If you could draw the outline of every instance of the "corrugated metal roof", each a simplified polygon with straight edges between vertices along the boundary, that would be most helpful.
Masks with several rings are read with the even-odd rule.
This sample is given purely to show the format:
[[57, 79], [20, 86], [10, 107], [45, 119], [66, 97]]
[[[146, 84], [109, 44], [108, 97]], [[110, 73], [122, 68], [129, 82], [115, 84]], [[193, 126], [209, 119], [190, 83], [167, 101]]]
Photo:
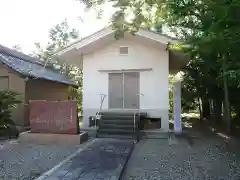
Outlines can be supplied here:
[[0, 62], [1, 62], [6, 65], [10, 68], [26, 77], [30, 77], [42, 79], [53, 81], [65, 84], [72, 85], [76, 86], [76, 84], [71, 80], [65, 76], [53, 70], [48, 68], [44, 68], [42, 63], [37, 59], [33, 58], [29, 56], [10, 49], [0, 45]]

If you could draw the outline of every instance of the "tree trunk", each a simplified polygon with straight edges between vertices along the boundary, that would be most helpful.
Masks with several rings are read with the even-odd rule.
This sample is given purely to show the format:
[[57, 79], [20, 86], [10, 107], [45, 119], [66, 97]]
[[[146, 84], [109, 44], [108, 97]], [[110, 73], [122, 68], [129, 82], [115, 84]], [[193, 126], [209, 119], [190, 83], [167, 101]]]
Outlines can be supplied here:
[[216, 125], [220, 124], [222, 119], [222, 101], [219, 99], [214, 99], [213, 102], [213, 110], [212, 115], [214, 122], [215, 124], [216, 122]]
[[210, 115], [210, 104], [208, 98], [204, 97], [203, 99], [202, 97], [202, 118], [204, 118], [208, 119]]
[[200, 116], [200, 120], [202, 120], [203, 116], [202, 118], [202, 114], [201, 103], [199, 95], [198, 97], [198, 107]]
[[224, 92], [224, 103], [225, 107], [224, 105], [225, 108], [224, 113], [226, 113], [225, 116], [227, 123], [227, 131], [230, 132], [231, 132], [231, 120], [230, 107], [229, 98], [228, 87], [226, 73], [226, 61], [224, 57], [223, 62], [223, 71], [224, 75], [223, 76]]
[[214, 106], [213, 102], [214, 104], [214, 99], [210, 100], [210, 115], [214, 114], [213, 113], [213, 107], [214, 109], [213, 105]]

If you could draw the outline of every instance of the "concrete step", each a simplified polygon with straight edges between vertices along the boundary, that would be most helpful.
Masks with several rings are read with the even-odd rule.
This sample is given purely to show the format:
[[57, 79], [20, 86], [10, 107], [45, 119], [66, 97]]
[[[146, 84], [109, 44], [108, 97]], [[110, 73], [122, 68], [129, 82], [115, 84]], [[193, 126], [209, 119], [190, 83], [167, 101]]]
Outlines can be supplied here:
[[[137, 135], [135, 131], [134, 130], [134, 112], [132, 111], [127, 112], [125, 111], [116, 112], [112, 111], [113, 112], [101, 112], [101, 120], [99, 121], [99, 125], [97, 133], [97, 137], [105, 137], [112, 138], [116, 137], [118, 138], [126, 136], [130, 139], [137, 139]], [[140, 120], [140, 118], [139, 114], [136, 114], [135, 118], [135, 122], [137, 125]]]
[[[103, 115], [102, 118], [102, 119], [107, 120], [133, 120], [134, 118], [134, 116], [128, 116], [126, 115], [122, 116], [118, 115], [120, 116], [114, 115], [111, 116], [107, 115], [108, 116]], [[136, 118], [137, 120], [137, 117]]]
[[121, 139], [136, 139], [136, 136], [134, 135], [118, 135], [108, 134], [100, 133], [102, 134], [98, 134], [97, 137], [100, 138], [106, 138]]
[[[132, 111], [107, 111], [105, 112], [100, 112], [99, 114], [106, 116], [134, 116], [134, 112]], [[142, 114], [142, 116], [146, 114], [147, 113], [140, 113], [141, 116]], [[137, 117], [139, 114], [139, 113], [135, 113]]]
[[118, 135], [125, 134], [134, 134], [135, 133], [133, 129], [132, 130], [124, 129], [120, 129], [116, 127], [113, 129], [107, 129], [99, 128], [98, 133], [114, 134], [120, 134]]
[[[102, 119], [99, 121], [99, 125], [103, 124], [107, 124], [122, 125], [133, 125], [134, 124], [133, 120], [118, 120], [120, 119], [113, 120], [109, 119], [105, 120], [107, 119]], [[138, 121], [135, 122], [138, 123]]]
[[121, 129], [134, 130], [134, 125], [132, 124], [126, 124], [128, 125], [124, 124], [106, 124], [102, 123], [98, 126], [102, 129], [115, 129], [113, 128]]

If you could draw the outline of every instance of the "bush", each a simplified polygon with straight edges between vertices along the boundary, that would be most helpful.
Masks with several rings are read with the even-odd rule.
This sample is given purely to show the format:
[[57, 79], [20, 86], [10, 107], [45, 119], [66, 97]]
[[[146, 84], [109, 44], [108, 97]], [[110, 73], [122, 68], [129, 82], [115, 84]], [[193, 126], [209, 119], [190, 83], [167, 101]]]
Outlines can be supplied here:
[[17, 95], [19, 95], [19, 94], [11, 90], [3, 90], [5, 91], [0, 91], [0, 136], [10, 136], [8, 137], [17, 136], [19, 134], [15, 126], [15, 124], [13, 120], [12, 119], [11, 112], [12, 114], [12, 108], [15, 108], [17, 104], [21, 103], [21, 101], [17, 99]]

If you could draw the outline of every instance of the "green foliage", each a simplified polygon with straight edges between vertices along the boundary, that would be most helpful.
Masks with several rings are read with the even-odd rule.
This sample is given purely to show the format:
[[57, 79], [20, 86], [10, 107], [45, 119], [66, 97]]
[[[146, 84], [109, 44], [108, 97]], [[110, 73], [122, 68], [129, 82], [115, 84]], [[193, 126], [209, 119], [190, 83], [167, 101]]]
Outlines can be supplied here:
[[56, 52], [62, 49], [68, 45], [71, 42], [79, 37], [78, 35], [78, 31], [76, 29], [70, 28], [66, 20], [65, 20], [59, 24], [55, 25], [54, 27], [49, 30], [49, 36], [48, 34], [49, 39], [46, 45], [42, 45], [39, 43], [35, 43], [36, 50], [33, 52], [33, 56], [35, 56], [41, 60], [49, 67], [59, 71], [63, 73], [69, 74], [70, 73], [72, 68], [61, 62], [57, 59], [52, 57]]
[[17, 45], [12, 46], [12, 49], [14, 49], [19, 52], [22, 52], [21, 46], [19, 44], [15, 44]]
[[79, 87], [77, 90], [75, 87], [69, 87], [68, 89], [68, 93], [69, 99], [76, 100], [78, 105], [78, 111], [81, 112], [82, 110], [82, 86], [81, 82], [83, 81], [78, 81], [78, 83], [77, 83]]
[[[235, 88], [239, 86], [239, 82], [237, 80], [240, 76], [239, 72], [240, 68], [238, 58], [240, 54], [238, 47], [240, 44], [239, 37], [239, 33], [240, 28], [239, 21], [236, 15], [237, 11], [240, 7], [239, 1], [227, 1], [223, 0], [217, 1], [206, 0], [202, 1], [196, 0], [182, 2], [179, 0], [177, 1], [166, 1], [168, 4], [168, 8], [171, 16], [168, 16], [167, 21], [171, 27], [179, 27], [183, 36], [187, 41], [189, 46], [184, 51], [189, 54], [192, 60], [188, 67], [187, 66], [188, 72], [186, 78], [188, 80], [194, 80], [191, 87], [197, 87], [198, 95], [204, 101], [211, 101], [220, 103], [224, 100], [226, 112], [226, 118], [228, 121], [228, 128], [229, 126], [230, 120], [229, 116], [230, 112], [231, 97], [229, 97], [229, 89]], [[221, 105], [217, 112], [220, 113]]]
[[15, 92], [10, 90], [3, 90], [5, 91], [0, 91], [0, 134], [1, 136], [1, 132], [8, 127], [15, 124], [11, 118], [12, 108], [15, 108], [17, 104], [21, 103], [21, 102], [17, 97], [18, 93]]
[[114, 29], [115, 27], [116, 31], [116, 35], [115, 33], [116, 38], [118, 38], [122, 37], [125, 31], [129, 31], [133, 33], [137, 31], [139, 27], [143, 27], [155, 30], [157, 32], [161, 33], [164, 21], [164, 20], [161, 15], [165, 13], [165, 8], [161, 0], [145, 0], [147, 1], [141, 0], [96, 0], [77, 0], [85, 4], [87, 8], [91, 8], [98, 9], [102, 7], [100, 6], [106, 3], [111, 3], [116, 11], [112, 17], [112, 24]]

